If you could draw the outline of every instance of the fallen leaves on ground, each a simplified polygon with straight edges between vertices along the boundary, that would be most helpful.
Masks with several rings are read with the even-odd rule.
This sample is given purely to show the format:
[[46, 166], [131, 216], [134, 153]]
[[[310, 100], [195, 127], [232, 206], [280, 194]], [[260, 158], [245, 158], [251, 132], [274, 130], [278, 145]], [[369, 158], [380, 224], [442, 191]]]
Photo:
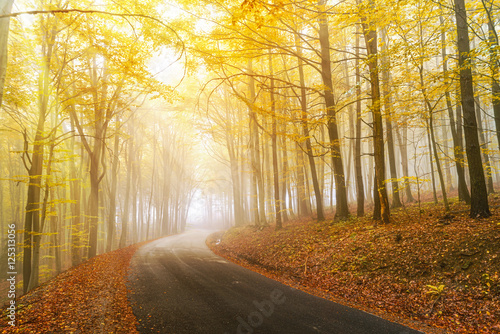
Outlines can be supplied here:
[[16, 326], [12, 328], [8, 323], [4, 308], [0, 324], [0, 333], [118, 333], [129, 334], [138, 333], [136, 329], [137, 321], [128, 302], [126, 285], [127, 273], [130, 261], [135, 251], [145, 243], [140, 243], [97, 256], [85, 262], [62, 273], [53, 279], [21, 297], [17, 301]]
[[[492, 217], [485, 219], [470, 219], [466, 206], [454, 200], [451, 213], [446, 214], [441, 206], [428, 203], [420, 207], [415, 204], [392, 212], [393, 223], [389, 225], [376, 224], [370, 217], [358, 219], [354, 217], [345, 222], [301, 220], [288, 222], [282, 230], [275, 231], [274, 226], [259, 228], [252, 226], [231, 229], [223, 235], [213, 235], [207, 243], [218, 254], [287, 284], [372, 312], [414, 321], [455, 333], [500, 333], [500, 213], [494, 209]], [[500, 201], [498, 196], [491, 200], [492, 207], [498, 207]]]

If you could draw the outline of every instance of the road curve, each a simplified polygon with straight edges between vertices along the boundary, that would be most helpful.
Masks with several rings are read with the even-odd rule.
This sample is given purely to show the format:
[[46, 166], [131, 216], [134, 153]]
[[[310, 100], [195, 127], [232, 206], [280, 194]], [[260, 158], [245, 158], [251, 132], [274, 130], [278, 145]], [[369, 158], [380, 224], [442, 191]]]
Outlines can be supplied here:
[[287, 286], [244, 268], [215, 255], [204, 243], [210, 231], [194, 230], [185, 233], [156, 240], [140, 248], [133, 257], [128, 278], [129, 297], [134, 313], [140, 322], [138, 329], [141, 333], [196, 334], [227, 334], [231, 333], [244, 334], [307, 334], [311, 333], [382, 334], [414, 334], [419, 332], [356, 309], [350, 308], [306, 293]]

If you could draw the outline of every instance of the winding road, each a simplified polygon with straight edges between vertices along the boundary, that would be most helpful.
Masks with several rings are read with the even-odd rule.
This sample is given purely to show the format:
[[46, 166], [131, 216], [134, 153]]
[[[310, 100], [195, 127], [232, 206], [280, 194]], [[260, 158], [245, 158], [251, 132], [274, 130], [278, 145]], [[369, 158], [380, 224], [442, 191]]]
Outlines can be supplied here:
[[141, 333], [198, 334], [227, 334], [231, 333], [246, 334], [282, 334], [337, 333], [409, 334], [422, 333], [398, 324], [390, 322], [379, 317], [314, 296], [287, 286], [244, 268], [215, 255], [204, 243], [210, 231], [192, 230], [182, 234], [163, 238], [147, 244], [138, 250], [132, 260], [130, 273], [128, 279], [129, 299], [140, 324], [138, 329]]

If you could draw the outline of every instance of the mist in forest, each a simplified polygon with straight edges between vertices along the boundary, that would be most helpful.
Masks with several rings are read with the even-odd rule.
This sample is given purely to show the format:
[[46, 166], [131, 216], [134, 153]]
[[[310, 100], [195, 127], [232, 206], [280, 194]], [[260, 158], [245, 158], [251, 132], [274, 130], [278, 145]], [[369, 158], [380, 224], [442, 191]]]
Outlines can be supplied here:
[[0, 122], [0, 229], [2, 248], [6, 248], [8, 231], [15, 224], [16, 257], [25, 293], [64, 270], [94, 256], [138, 242], [179, 233], [188, 228], [224, 229], [249, 225], [282, 227], [291, 220], [306, 217], [342, 220], [372, 212], [375, 219], [389, 224], [391, 209], [429, 199], [449, 210], [448, 198], [457, 196], [470, 206], [472, 216], [489, 216], [488, 195], [499, 187], [500, 89], [499, 83], [498, 4], [487, 1], [472, 3], [474, 16], [457, 0], [455, 8], [441, 1], [328, 1], [308, 2], [286, 1], [146, 1], [42, 1], [8, 0], [2, 13], [11, 17], [0, 18], [1, 105]]

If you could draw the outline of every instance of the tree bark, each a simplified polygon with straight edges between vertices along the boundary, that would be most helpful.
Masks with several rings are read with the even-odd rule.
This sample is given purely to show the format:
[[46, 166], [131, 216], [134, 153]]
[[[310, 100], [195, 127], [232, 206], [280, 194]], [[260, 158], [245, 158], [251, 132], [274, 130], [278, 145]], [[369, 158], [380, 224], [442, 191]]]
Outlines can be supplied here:
[[229, 107], [229, 100], [226, 89], [224, 92], [225, 96], [226, 122], [225, 137], [226, 141], [226, 145], [228, 152], [230, 163], [230, 167], [232, 184], [234, 215], [234, 220], [235, 226], [242, 226], [244, 223], [243, 210], [241, 200], [241, 189], [239, 175], [239, 171], [237, 154], [234, 146], [233, 129], [231, 117]]
[[[0, 19], [0, 107], [2, 106], [4, 87], [8, 62], [8, 41], [10, 22], [10, 17]], [[0, 11], [0, 15], [6, 15], [10, 14], [13, 6], [14, 0], [3, 0], [1, 4]]]
[[303, 136], [305, 137], [306, 151], [311, 171], [311, 175], [316, 201], [316, 209], [318, 222], [325, 220], [323, 204], [323, 198], [319, 182], [314, 155], [310, 138], [310, 132], [308, 123], [307, 100], [305, 85], [305, 78], [303, 69], [302, 52], [298, 36], [296, 34], [295, 39], [298, 57], [297, 56], [298, 65], [300, 88], [300, 92], [301, 118]]
[[379, 196], [381, 211], [381, 218], [384, 223], [390, 223], [390, 210], [386, 187], [384, 182], [385, 178], [384, 140], [382, 117], [380, 107], [380, 92], [378, 62], [377, 37], [377, 33], [376, 28], [372, 22], [366, 22], [367, 20], [363, 18], [363, 31], [367, 50], [368, 62], [370, 73], [371, 91], [373, 123], [373, 141], [374, 149], [375, 171], [375, 179], [376, 183], [374, 186]]
[[404, 179], [404, 184], [406, 199], [406, 201], [410, 203], [415, 201], [414, 197], [413, 197], [411, 189], [411, 185], [409, 181], [409, 171], [408, 154], [408, 150], [407, 146], [408, 142], [407, 137], [407, 133], [408, 127], [406, 117], [399, 123], [403, 126], [397, 126], [395, 130], [399, 147], [402, 167]]
[[287, 133], [286, 122], [283, 122], [282, 126], [282, 130], [284, 135], [281, 136], [282, 168], [282, 173], [283, 175], [281, 181], [281, 195], [283, 207], [282, 212], [283, 210], [283, 222], [285, 223], [289, 220], [288, 216], [290, 215], [288, 210], [292, 208], [287, 206], [286, 197], [287, 199], [288, 177], [289, 172], [288, 163], [288, 156], [286, 134]]
[[325, 10], [326, 0], [318, 0], [318, 7], [320, 11], [319, 22], [319, 40], [321, 47], [321, 75], [324, 87], [324, 96], [327, 113], [327, 124], [330, 141], [330, 145], [332, 156], [332, 162], [335, 180], [336, 200], [336, 208], [335, 219], [345, 220], [349, 214], [344, 169], [342, 161], [340, 141], [337, 125], [336, 114], [336, 108], [333, 91], [330, 50], [329, 36], [327, 18]]
[[[32, 273], [33, 257], [37, 257], [32, 252], [39, 247], [40, 219], [41, 214], [40, 209], [40, 196], [41, 180], [43, 172], [43, 165], [45, 142], [44, 133], [46, 117], [49, 110], [48, 106], [50, 78], [50, 66], [52, 57], [56, 34], [55, 28], [48, 29], [48, 33], [44, 36], [42, 47], [43, 60], [41, 72], [39, 78], [39, 93], [38, 97], [39, 111], [37, 127], [34, 142], [30, 168], [28, 172], [29, 183], [27, 196], [24, 235], [23, 272], [23, 289], [24, 293], [28, 292], [31, 286], [34, 286], [31, 275]], [[29, 145], [25, 136], [25, 148]], [[33, 234], [38, 237], [33, 239]]]
[[276, 117], [275, 94], [274, 89], [275, 91], [274, 75], [273, 68], [272, 55], [273, 54], [269, 53], [269, 57], [270, 81], [270, 98], [271, 104], [272, 126], [272, 158], [273, 172], [274, 194], [274, 208], [276, 220], [276, 229], [282, 229], [281, 203], [280, 198], [279, 173], [278, 167], [277, 144], [277, 124]]
[[381, 65], [382, 71], [384, 106], [386, 121], [387, 145], [391, 178], [392, 192], [392, 208], [398, 208], [402, 206], [399, 194], [399, 183], [398, 183], [394, 145], [392, 119], [392, 102], [390, 82], [390, 62], [387, 55], [387, 44], [388, 42], [385, 29], [381, 29], [381, 35], [383, 44], [382, 49]]
[[128, 155], [127, 163], [126, 186], [123, 215], [122, 216], [122, 229], [119, 244], [119, 248], [122, 248], [126, 246], [128, 241], [128, 234], [130, 218], [129, 216], [130, 211], [130, 207], [131, 179], [132, 170], [133, 166], [132, 165], [134, 146], [133, 139], [129, 137], [128, 145], [127, 143], [128, 149], [127, 157]]
[[471, 187], [471, 202], [470, 217], [487, 217], [491, 216], [489, 208], [486, 185], [482, 163], [475, 112], [472, 73], [470, 66], [471, 60], [469, 55], [470, 51], [467, 17], [464, 0], [454, 0], [457, 31], [457, 44], [459, 55], [461, 102], [463, 110], [464, 122], [464, 132], [466, 144], [466, 151], [469, 167], [469, 172]]
[[115, 134], [113, 152], [112, 168], [111, 169], [112, 173], [111, 174], [110, 199], [108, 218], [107, 244], [106, 248], [106, 252], [110, 252], [112, 250], [115, 231], [116, 217], [116, 195], [118, 179], [119, 155], [119, 132], [121, 124], [120, 121], [120, 117], [116, 114], [115, 121], [116, 125]]
[[[256, 224], [262, 226], [266, 225], [265, 196], [264, 184], [261, 165], [259, 136], [259, 132], [257, 122], [257, 116], [253, 107], [249, 107], [250, 125], [250, 129], [252, 145], [251, 153], [252, 155], [252, 168], [256, 184], [256, 192], [258, 200], [258, 206], [256, 206]], [[255, 103], [255, 97], [256, 99], [251, 59], [248, 65], [249, 79], [250, 101], [251, 104]]]
[[481, 104], [478, 96], [475, 100], [476, 110], [476, 119], [478, 126], [478, 130], [480, 145], [482, 147], [481, 152], [484, 160], [484, 164], [486, 168], [485, 173], [487, 190], [488, 194], [493, 194], [494, 190], [492, 174], [492, 169], [490, 159], [488, 152], [487, 153], [488, 148], [486, 147], [487, 143], [484, 133], [486, 129], [483, 129]]
[[364, 216], [364, 205], [365, 199], [361, 160], [361, 149], [362, 145], [361, 138], [362, 131], [361, 126], [362, 117], [361, 98], [361, 84], [360, 65], [359, 61], [360, 57], [359, 50], [360, 46], [359, 35], [360, 32], [359, 25], [356, 25], [356, 56], [355, 65], [356, 87], [356, 117], [355, 142], [354, 163], [356, 184], [357, 202], [357, 216], [360, 217]]
[[[457, 183], [459, 199], [464, 201], [468, 204], [470, 204], [470, 196], [465, 179], [465, 172], [463, 164], [464, 157], [463, 156], [463, 149], [461, 141], [461, 137], [457, 132], [457, 127], [451, 101], [451, 95], [448, 89], [446, 89], [445, 94], [446, 105], [450, 122], [450, 126], [453, 143], [453, 150], [457, 175]], [[440, 15], [440, 21], [442, 29], [441, 35], [442, 55], [443, 62], [444, 82], [445, 86], [449, 84], [448, 65], [448, 58], [446, 50], [446, 37], [444, 29], [444, 19]], [[457, 109], [458, 107], [458, 100], [457, 102]]]
[[[500, 65], [500, 61], [498, 53], [499, 39], [495, 26], [492, 10], [493, 2], [488, 3], [488, 0], [484, 0], [482, 3], [487, 15], [488, 27], [488, 32], [489, 36], [488, 40], [489, 44], [490, 62], [489, 61], [491, 76], [491, 93], [492, 105], [496, 129], [497, 142], [500, 150], [500, 86], [498, 77]], [[490, 6], [490, 9], [486, 7], [487, 2]]]

